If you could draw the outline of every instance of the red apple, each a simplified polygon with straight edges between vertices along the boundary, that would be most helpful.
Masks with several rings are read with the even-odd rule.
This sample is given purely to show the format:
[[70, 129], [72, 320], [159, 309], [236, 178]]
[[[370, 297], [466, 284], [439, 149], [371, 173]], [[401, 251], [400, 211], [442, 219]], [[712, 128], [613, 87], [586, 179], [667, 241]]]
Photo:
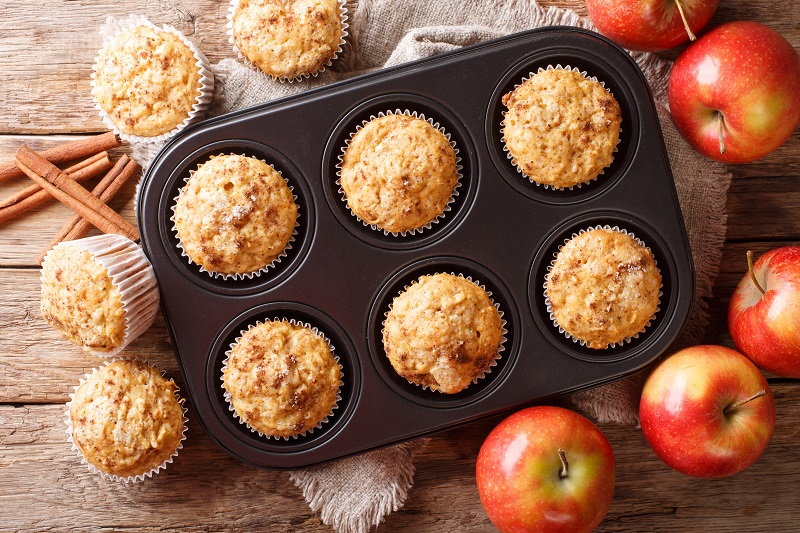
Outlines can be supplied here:
[[680, 351], [661, 362], [648, 378], [644, 386], [640, 404], [640, 420], [643, 433], [653, 450], [666, 464], [687, 475], [705, 478], [718, 478], [735, 474], [755, 462], [764, 450], [772, 435], [775, 423], [775, 406], [773, 396], [765, 378], [752, 362], [738, 352], [726, 347], [705, 345], [692, 347]]
[[678, 129], [692, 146], [701, 153], [713, 159], [727, 163], [745, 163], [761, 158], [777, 148], [790, 137], [800, 120], [800, 55], [780, 34], [761, 24], [750, 21], [738, 21], [719, 26], [688, 47], [677, 59], [670, 74], [668, 93], [671, 114]]
[[479, 452], [476, 468], [477, 486], [482, 504], [491, 521], [503, 532], [590, 532], [601, 522], [611, 504], [614, 488], [614, 461], [612, 449], [603, 435], [589, 420], [570, 410], [556, 407], [538, 406], [522, 410], [506, 418], [488, 435]]
[[592, 20], [600, 32], [625, 48], [630, 50], [651, 52], [660, 51], [675, 47], [695, 37], [694, 33], [699, 32], [710, 20], [720, 0], [586, 0], [587, 9]]
[[749, 273], [744, 276], [734, 292], [728, 309], [728, 323], [730, 334], [738, 349], [762, 369], [779, 376], [795, 378], [800, 377], [800, 246], [789, 246], [769, 251], [752, 264], [752, 255], [748, 252]]

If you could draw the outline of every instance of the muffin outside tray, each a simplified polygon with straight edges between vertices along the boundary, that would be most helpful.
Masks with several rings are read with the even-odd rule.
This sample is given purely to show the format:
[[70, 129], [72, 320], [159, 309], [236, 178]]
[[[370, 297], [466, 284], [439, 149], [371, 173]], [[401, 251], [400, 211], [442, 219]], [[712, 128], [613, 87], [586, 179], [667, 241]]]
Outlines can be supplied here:
[[[138, 214], [145, 247], [162, 288], [162, 306], [188, 392], [202, 425], [224, 450], [247, 463], [269, 468], [295, 468], [334, 459], [441, 430], [484, 416], [605, 383], [637, 371], [662, 354], [679, 335], [686, 320], [693, 295], [693, 265], [655, 109], [642, 74], [625, 51], [589, 31], [572, 28], [547, 28], [515, 35], [372, 74], [207, 121], [176, 136], [151, 164], [140, 194]], [[186, 171], [211, 152], [251, 150], [274, 164], [294, 187], [308, 217], [290, 256], [272, 273], [259, 280], [209, 280], [183, 261], [169, 230], [169, 206]], [[438, 118], [459, 146], [463, 166], [461, 191], [448, 216], [429, 230], [399, 242], [363, 226], [343, 208], [335, 188], [337, 155], [352, 125], [377, 110], [411, 107]], [[590, 71], [604, 80], [621, 105], [625, 125], [617, 156], [602, 179], [574, 191], [548, 191], [522, 181], [500, 147], [501, 97], [516, 80], [540, 66], [560, 63]], [[441, 400], [422, 388], [392, 381], [377, 343], [387, 303], [405, 283], [427, 273], [456, 271], [480, 279], [503, 309], [508, 333], [503, 356], [490, 374], [455, 397]], [[255, 438], [228, 413], [218, 382], [224, 351], [245, 322], [277, 315], [313, 324], [333, 341], [347, 377], [336, 416], [319, 431], [287, 442]], [[540, 274], [552, 258], [553, 248], [576, 228], [607, 224], [628, 228], [655, 250], [663, 277], [662, 308], [647, 331], [632, 342], [593, 355], [555, 331], [544, 308]]]

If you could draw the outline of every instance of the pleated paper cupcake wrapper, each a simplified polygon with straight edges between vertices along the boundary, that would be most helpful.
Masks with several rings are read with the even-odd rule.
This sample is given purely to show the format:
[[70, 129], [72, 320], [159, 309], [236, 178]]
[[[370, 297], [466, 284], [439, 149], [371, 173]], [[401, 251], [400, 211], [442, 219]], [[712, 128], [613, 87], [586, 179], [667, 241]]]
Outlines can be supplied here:
[[[280, 171], [273, 166], [262, 159], [259, 159], [280, 174], [293, 194], [293, 198], [297, 211], [295, 223], [289, 240], [284, 248], [278, 256], [265, 266], [255, 271], [244, 273], [236, 273], [232, 274], [212, 271], [197, 263], [187, 253], [179, 236], [175, 221], [175, 210], [179, 199], [192, 175], [197, 171], [203, 163], [198, 164], [198, 168], [190, 171], [190, 175], [184, 179], [184, 186], [180, 188], [178, 195], [173, 200], [171, 208], [172, 214], [169, 220], [172, 224], [171, 230], [177, 241], [177, 246], [180, 250], [182, 257], [186, 258], [188, 263], [198, 266], [200, 271], [209, 274], [210, 277], [228, 280], [253, 279], [253, 277], [259, 277], [266, 273], [280, 263], [286, 256], [295, 241], [300, 223], [301, 212], [300, 207], [297, 203], [297, 195], [294, 194], [294, 189]], [[229, 155], [241, 155], [244, 157], [249, 157], [242, 154], [232, 154]]]
[[214, 77], [207, 59], [201, 51], [177, 29], [165, 24], [160, 28], [152, 23], [145, 17], [138, 15], [131, 15], [124, 19], [118, 20], [111, 16], [107, 18], [105, 24], [100, 28], [100, 33], [103, 38], [103, 47], [107, 46], [115, 37], [124, 32], [138, 26], [146, 26], [158, 33], [165, 32], [175, 35], [191, 50], [196, 60], [196, 65], [200, 74], [200, 84], [199, 91], [191, 110], [183, 122], [170, 131], [166, 133], [150, 137], [124, 133], [116, 126], [108, 112], [101, 108], [95, 94], [95, 69], [99, 59], [100, 49], [94, 63], [90, 83], [95, 103], [95, 107], [106, 126], [128, 142], [149, 143], [160, 143], [170, 138], [191, 124], [201, 119], [204, 115], [213, 98], [214, 92]]
[[[336, 166], [336, 172], [337, 178], [336, 183], [341, 201], [345, 204], [350, 214], [364, 225], [375, 231], [381, 231], [385, 236], [399, 237], [420, 234], [425, 230], [430, 230], [432, 226], [444, 219], [459, 194], [458, 190], [461, 186], [463, 176], [461, 172], [463, 167], [460, 163], [459, 150], [450, 134], [437, 122], [416, 111], [398, 109], [388, 110], [371, 116], [367, 119], [362, 121], [361, 125], [357, 126], [355, 131], [351, 132], [341, 149]], [[352, 211], [348, 202], [344, 191], [341, 185], [341, 173], [344, 155], [355, 135], [372, 120], [391, 115], [406, 115], [426, 121], [433, 127], [443, 134], [453, 148], [456, 159], [456, 183], [450, 196], [441, 213], [429, 222], [421, 227], [399, 232], [394, 232], [383, 229], [376, 225], [365, 221]]]
[[125, 331], [121, 344], [109, 351], [105, 351], [84, 347], [86, 351], [103, 358], [115, 358], [126, 347], [148, 329], [152, 324], [159, 308], [160, 298], [154, 273], [151, 264], [139, 246], [124, 236], [112, 234], [104, 234], [71, 241], [61, 242], [46, 255], [43, 262], [43, 268], [47, 263], [49, 256], [61, 246], [77, 247], [86, 251], [106, 269], [113, 284], [119, 292], [121, 305], [124, 311]]
[[[654, 254], [652, 254], [652, 250], [640, 239], [630, 232], [617, 226], [603, 225], [599, 225], [580, 230], [569, 238], [561, 245], [548, 266], [543, 285], [546, 309], [551, 320], [555, 328], [567, 338], [582, 346], [586, 346], [587, 342], [573, 336], [562, 327], [558, 322], [555, 317], [549, 297], [547, 294], [547, 277], [549, 273], [553, 268], [558, 254], [569, 241], [587, 232], [600, 229], [619, 232], [628, 236], [634, 239], [638, 245], [648, 250], [652, 255], [657, 268], [658, 264]], [[661, 310], [661, 299], [663, 295], [663, 283], [659, 286], [657, 307], [648, 321], [642, 329], [634, 335], [626, 337], [614, 343], [609, 343], [606, 349], [621, 347], [635, 339], [645, 332], [651, 325], [653, 320]]]
[[[505, 349], [505, 344], [507, 341], [507, 330], [506, 326], [507, 322], [504, 318], [504, 313], [497, 302], [491, 297], [493, 293], [486, 288], [479, 280], [474, 279], [470, 276], [465, 276], [461, 273], [454, 272], [450, 272], [451, 275], [456, 276], [471, 282], [478, 286], [485, 291], [495, 309], [498, 311], [501, 321], [502, 334], [496, 357], [490, 362], [486, 369], [475, 377], [470, 383], [475, 385], [488, 374], [490, 374], [493, 368], [497, 366], [502, 357], [502, 353]], [[399, 291], [395, 297], [399, 296], [405, 292], [414, 284], [427, 277], [431, 277], [431, 275], [423, 275], [409, 285], [404, 285], [403, 289]], [[384, 331], [387, 318], [393, 307], [393, 302], [384, 314], [384, 319], [381, 324]], [[425, 385], [409, 381], [408, 382], [425, 390], [444, 393], [440, 391], [436, 391]], [[467, 387], [461, 390], [465, 390], [469, 387]]]
[[233, 406], [231, 395], [224, 386], [224, 376], [232, 349], [241, 339], [246, 332], [265, 322], [259, 321], [249, 325], [246, 330], [241, 330], [239, 336], [231, 343], [229, 348], [225, 353], [225, 357], [222, 362], [222, 371], [220, 378], [223, 395], [228, 405], [228, 409], [239, 423], [245, 426], [260, 437], [272, 440], [283, 440], [296, 439], [312, 434], [316, 430], [321, 429], [334, 415], [341, 401], [341, 389], [344, 383], [344, 373], [339, 358], [329, 338], [318, 329], [307, 323], [291, 319], [273, 317], [272, 322], [282, 322], [311, 330], [317, 335], [324, 340], [339, 368], [340, 381], [335, 402], [330, 412], [326, 415], [313, 427], [291, 436], [278, 436], [265, 434], [251, 426], [241, 418]]
[[227, 30], [228, 40], [237, 56], [247, 66], [255, 71], [263, 74], [281, 82], [298, 82], [311, 77], [316, 77], [323, 72], [337, 59], [342, 52], [344, 46], [349, 35], [348, 28], [349, 28], [346, 4], [346, 0], [338, 0], [341, 23], [341, 29], [342, 33], [335, 52], [332, 57], [317, 70], [292, 77], [274, 75], [265, 72], [248, 59], [244, 53], [239, 49], [234, 40], [233, 21], [233, 17], [236, 10], [239, 6], [240, 0], [231, 0], [229, 6], [226, 26]]
[[[526, 174], [522, 168], [518, 166], [514, 157], [510, 152], [504, 141], [502, 145], [504, 152], [518, 173], [524, 178], [537, 186], [558, 191], [571, 190], [578, 189], [585, 185], [588, 185], [596, 181], [604, 173], [606, 169], [602, 169], [593, 179], [568, 187], [558, 187], [548, 184], [544, 184], [534, 180]], [[550, 70], [568, 70], [579, 74], [588, 80], [599, 83], [613, 98], [613, 93], [605, 86], [605, 82], [600, 80], [594, 76], [589, 76], [586, 71], [581, 71], [579, 68], [568, 65], [562, 66], [558, 64], [555, 66], [549, 65], [545, 68], [539, 67], [536, 73], [530, 72], [528, 76], [523, 78], [520, 83], [514, 85], [514, 89], [516, 89], [535, 75]], [[503, 139], [507, 111], [503, 111], [502, 117], [500, 134]], [[612, 153], [618, 153], [619, 137]], [[622, 128], [620, 128], [620, 133], [622, 132]]]
[[[72, 404], [79, 388], [88, 381], [99, 369], [94, 367], [91, 373], [85, 374], [85, 377], [80, 379], [79, 384], [74, 387], [74, 392], [70, 394], [70, 401], [65, 404], [66, 409], [64, 421], [67, 427], [65, 432], [68, 436], [67, 441], [71, 444], [71, 448], [77, 455], [80, 459], [82, 464], [85, 464], [90, 472], [110, 481], [126, 483], [138, 483], [150, 478], [164, 469], [172, 462], [182, 448], [186, 435], [188, 419], [186, 415], [187, 411], [183, 400], [178, 393], [180, 391], [175, 390], [175, 396], [181, 407], [183, 413], [181, 438], [176, 448], [167, 459], [160, 464], [146, 472], [133, 476], [120, 476], [104, 472], [88, 462], [74, 441], [73, 436], [73, 427], [70, 412]], [[148, 364], [135, 358], [130, 360], [144, 364]], [[107, 366], [113, 361], [106, 361], [104, 365]], [[163, 371], [160, 371], [163, 377]]]

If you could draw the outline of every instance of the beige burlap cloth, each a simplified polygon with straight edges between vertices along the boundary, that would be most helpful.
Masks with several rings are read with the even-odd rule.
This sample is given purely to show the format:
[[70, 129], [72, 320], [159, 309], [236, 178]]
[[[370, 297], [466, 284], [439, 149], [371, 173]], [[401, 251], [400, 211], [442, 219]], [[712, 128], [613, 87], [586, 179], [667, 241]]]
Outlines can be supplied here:
[[[419, 59], [506, 34], [549, 25], [572, 25], [593, 29], [591, 22], [569, 11], [555, 8], [543, 9], [533, 0], [359, 0], [349, 0], [350, 37], [341, 57], [333, 66], [316, 78], [293, 84], [276, 82], [232, 59], [225, 59], [214, 67], [219, 87], [209, 114], [218, 115], [299, 92], [374, 69]], [[689, 236], [696, 269], [696, 296], [687, 328], [679, 344], [688, 345], [699, 341], [708, 322], [707, 304], [718, 268], [726, 227], [726, 193], [731, 179], [724, 167], [700, 156], [689, 147], [676, 131], [665, 107], [669, 64], [651, 55], [639, 54], [635, 57], [649, 81], [659, 108], [659, 116]], [[385, 515], [402, 507], [413, 481], [413, 454], [425, 445], [421, 439], [289, 474], [313, 510], [320, 513], [323, 521], [339, 531], [363, 532], [379, 524]], [[574, 405], [601, 422], [635, 423], [643, 375], [636, 376], [571, 397]], [[134, 156], [141, 162], [149, 161], [157, 146], [134, 146]], [[220, 31], [224, 31], [224, 21], [220, 21]]]

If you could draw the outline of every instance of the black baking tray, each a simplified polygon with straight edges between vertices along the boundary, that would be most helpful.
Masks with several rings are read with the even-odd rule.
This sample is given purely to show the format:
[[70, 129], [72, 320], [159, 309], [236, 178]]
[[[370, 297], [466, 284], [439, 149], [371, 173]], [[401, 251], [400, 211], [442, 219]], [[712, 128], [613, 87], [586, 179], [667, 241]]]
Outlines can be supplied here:
[[[595, 33], [570, 27], [549, 27], [518, 34], [370, 74], [202, 122], [176, 135], [150, 164], [138, 196], [138, 216], [144, 250], [152, 262], [160, 288], [162, 310], [197, 418], [216, 443], [237, 459], [265, 468], [296, 468], [350, 455], [445, 429], [498, 412], [606, 383], [637, 371], [664, 353], [683, 329], [693, 297], [694, 274], [689, 245], [653, 101], [642, 73], [626, 51]], [[243, 153], [265, 159], [283, 174], [295, 192], [300, 213], [298, 233], [288, 256], [262, 276], [240, 280], [214, 279], [181, 256], [170, 221], [172, 204], [190, 171], [217, 153]], [[421, 233], [405, 237], [385, 235], [363, 225], [349, 213], [335, 186], [337, 158], [349, 134], [369, 116], [398, 109], [418, 112], [440, 123], [455, 141], [463, 167], [460, 193], [444, 220]], [[596, 181], [577, 189], [558, 191], [535, 186], [516, 172], [501, 148], [501, 97], [531, 72], [548, 65], [574, 66], [603, 81], [620, 103], [623, 116], [621, 139], [613, 164]], [[381, 325], [392, 298], [420, 275], [448, 271], [472, 277], [490, 290], [506, 321], [507, 339], [499, 364], [484, 378], [456, 395], [445, 395], [410, 384], [393, 371], [381, 347]], [[240, 331], [256, 321], [278, 317], [301, 320], [319, 328], [331, 341], [343, 367], [342, 400], [329, 421], [305, 436], [286, 440], [262, 438], [235, 419], [223, 398], [220, 373], [224, 354]], [[651, 247], [664, 279], [660, 310], [644, 333], [620, 347], [594, 351], [572, 342], [555, 328], [546, 313], [542, 287], [547, 267], [561, 243], [579, 229], [608, 224], [630, 231]]]

